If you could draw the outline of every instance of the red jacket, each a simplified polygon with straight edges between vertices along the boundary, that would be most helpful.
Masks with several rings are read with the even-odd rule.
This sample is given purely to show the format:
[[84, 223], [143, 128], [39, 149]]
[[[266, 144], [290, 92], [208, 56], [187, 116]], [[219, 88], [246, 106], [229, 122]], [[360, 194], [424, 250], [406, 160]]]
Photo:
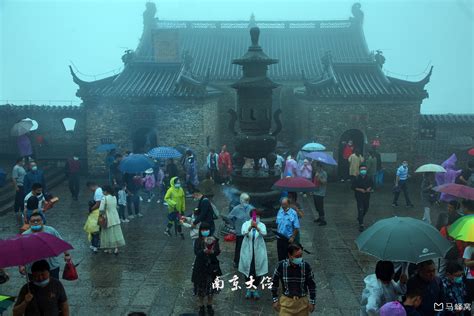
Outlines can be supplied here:
[[228, 172], [232, 172], [232, 162], [230, 153], [226, 151], [227, 152], [221, 152], [218, 157], [218, 165], [219, 169], [227, 168]]
[[343, 158], [347, 160], [348, 160], [348, 158], [352, 155], [353, 151], [353, 146], [348, 146], [350, 145], [346, 144], [343, 150]]

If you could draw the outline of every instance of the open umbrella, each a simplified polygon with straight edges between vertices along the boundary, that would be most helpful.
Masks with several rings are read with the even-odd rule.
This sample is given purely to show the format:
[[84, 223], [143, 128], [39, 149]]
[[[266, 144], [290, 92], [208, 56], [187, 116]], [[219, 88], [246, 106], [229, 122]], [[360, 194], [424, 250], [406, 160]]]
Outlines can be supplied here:
[[15, 302], [15, 297], [6, 295], [1, 295], [0, 293], [0, 314], [1, 316], [3, 312], [7, 311], [10, 306]]
[[25, 134], [29, 132], [33, 126], [33, 122], [30, 120], [22, 120], [22, 121], [15, 123], [11, 129], [11, 136], [20, 136]]
[[316, 186], [310, 181], [304, 178], [300, 177], [288, 177], [279, 180], [272, 185], [272, 189], [281, 191], [296, 192], [311, 192], [316, 190]]
[[435, 164], [426, 164], [421, 166], [415, 170], [415, 173], [431, 172], [438, 173], [446, 173], [446, 169], [443, 167], [439, 165]]
[[19, 235], [9, 239], [4, 240], [0, 240], [0, 268], [10, 267], [24, 265], [46, 258], [57, 256], [64, 252], [73, 248], [70, 244], [55, 236], [44, 232], [43, 232], [24, 235]]
[[474, 200], [474, 188], [468, 186], [452, 183], [447, 183], [449, 184], [444, 184], [433, 188], [434, 191], [445, 193], [457, 197], [472, 200]]
[[323, 145], [322, 144], [313, 142], [314, 143], [309, 143], [305, 144], [302, 148], [302, 150], [307, 151], [321, 151], [326, 149], [327, 148]]
[[108, 143], [110, 144], [103, 144], [99, 145], [96, 149], [97, 152], [106, 152], [117, 148], [116, 144]]
[[130, 155], [122, 159], [119, 165], [119, 168], [122, 173], [131, 173], [129, 174], [141, 173], [148, 169], [149, 168], [153, 168], [154, 165], [152, 160], [144, 155], [142, 154], [130, 154]]
[[332, 165], [337, 165], [337, 163], [334, 159], [334, 158], [327, 154], [323, 152], [313, 152], [305, 154], [305, 157], [310, 158], [313, 160], [321, 162], [325, 164]]
[[172, 147], [158, 147], [151, 149], [148, 153], [148, 155], [156, 159], [163, 159], [176, 158], [180, 158], [182, 155], [178, 150]]
[[474, 242], [474, 215], [467, 215], [463, 216], [450, 225], [448, 232], [449, 236], [453, 237], [454, 239], [459, 240], [466, 242]]
[[468, 152], [469, 155], [474, 156], [474, 148], [471, 148]]
[[408, 217], [393, 217], [378, 221], [362, 233], [359, 236], [355, 241], [360, 251], [369, 254], [381, 260], [400, 262], [420, 263], [429, 259], [443, 258], [452, 246], [450, 242], [442, 236], [438, 230], [431, 225], [419, 220]]

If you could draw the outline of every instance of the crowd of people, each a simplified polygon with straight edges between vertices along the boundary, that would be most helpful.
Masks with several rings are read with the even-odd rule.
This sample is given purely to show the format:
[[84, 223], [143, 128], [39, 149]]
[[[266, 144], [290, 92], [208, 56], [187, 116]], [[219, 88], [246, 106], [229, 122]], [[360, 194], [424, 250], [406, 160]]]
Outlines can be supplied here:
[[[155, 161], [155, 165], [141, 173], [121, 173], [120, 164], [125, 155], [114, 152], [108, 153], [109, 182], [102, 185], [90, 180], [86, 184], [91, 196], [87, 220], [84, 226], [93, 253], [103, 252], [117, 255], [126, 242], [120, 226], [142, 216], [141, 204], [155, 201], [167, 208], [165, 236], [170, 237], [174, 235], [186, 240], [184, 228], [188, 228], [195, 255], [191, 277], [198, 302], [198, 315], [214, 315], [213, 298], [222, 288], [217, 282], [222, 275], [219, 258], [221, 251], [215, 221], [220, 217], [230, 226], [235, 237], [233, 267], [242, 274], [246, 284], [252, 284], [245, 292], [245, 298], [259, 300], [261, 296], [257, 286], [263, 284], [269, 271], [269, 260], [265, 238], [269, 230], [261, 218], [263, 211], [252, 205], [252, 195], [241, 193], [239, 203], [231, 207], [229, 213], [220, 215], [213, 201], [217, 184], [229, 185], [233, 168], [231, 155], [224, 144], [219, 154], [211, 149], [205, 161], [206, 175], [200, 182], [198, 176], [199, 164], [192, 150], [186, 150], [180, 164], [171, 159]], [[360, 315], [468, 315], [467, 306], [474, 299], [474, 243], [465, 243], [451, 240], [455, 246], [440, 262], [426, 261], [415, 266], [384, 261], [377, 262], [375, 273], [364, 278], [365, 288], [362, 294]], [[278, 259], [270, 282], [274, 309], [282, 315], [307, 315], [316, 309], [316, 285], [310, 263], [303, 259], [304, 250], [301, 244], [301, 220], [305, 215], [295, 192], [282, 192], [279, 209], [275, 220], [276, 248]], [[20, 274], [28, 274], [30, 282], [22, 288], [15, 305], [14, 315], [36, 315], [37, 310], [46, 315], [69, 315], [66, 293], [59, 279], [60, 262], [57, 256], [19, 267]], [[62, 238], [57, 230], [47, 225], [46, 210], [55, 203], [47, 191], [44, 174], [35, 161], [18, 159], [11, 173], [15, 191], [14, 213], [23, 218], [25, 235], [43, 232]], [[349, 181], [356, 200], [357, 218], [360, 233], [365, 230], [364, 219], [369, 209], [371, 196], [383, 183], [382, 161], [375, 145], [365, 158], [349, 139], [343, 146], [340, 174], [341, 182]], [[278, 154], [274, 169], [281, 171], [281, 177], [302, 177], [313, 183], [316, 189], [311, 194], [318, 218], [313, 220], [320, 226], [328, 225], [324, 202], [328, 186], [328, 172], [325, 163], [309, 159], [300, 154], [295, 156], [288, 154], [286, 160]], [[424, 212], [423, 220], [431, 224], [430, 208], [436, 203], [447, 202], [448, 211], [440, 215], [437, 226], [443, 236], [450, 240], [447, 230], [452, 223], [462, 216], [474, 213], [474, 202], [468, 199], [458, 203], [454, 197], [439, 196], [432, 188], [440, 182], [433, 174], [425, 173], [421, 185], [421, 200]], [[410, 175], [408, 162], [404, 160], [395, 171], [392, 207], [398, 207], [399, 195], [403, 193], [407, 207], [414, 207], [410, 197], [409, 183]], [[80, 189], [81, 162], [75, 153], [64, 165], [72, 200], [78, 201]], [[474, 162], [470, 162], [465, 170], [457, 171], [452, 181], [459, 184], [473, 186]], [[432, 306], [440, 302], [453, 306], [453, 310], [437, 314]], [[190, 215], [186, 213], [190, 197], [198, 203]], [[45, 298], [54, 293], [54, 302]], [[70, 260], [70, 254], [66, 252], [63, 259]], [[264, 167], [267, 160], [258, 162]]]

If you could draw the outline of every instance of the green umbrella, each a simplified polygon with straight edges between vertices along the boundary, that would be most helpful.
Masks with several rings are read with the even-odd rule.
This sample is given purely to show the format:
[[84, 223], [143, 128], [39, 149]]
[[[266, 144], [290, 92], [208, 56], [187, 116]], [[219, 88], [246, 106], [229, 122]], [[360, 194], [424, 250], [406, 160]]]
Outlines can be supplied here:
[[427, 260], [445, 257], [444, 256], [453, 245], [441, 235], [439, 231], [432, 226], [420, 220], [408, 217], [394, 217], [378, 221], [362, 233], [359, 236], [355, 241], [360, 251], [376, 257], [381, 260], [400, 262], [420, 263]]
[[450, 226], [448, 230], [449, 236], [453, 237], [454, 239], [463, 241], [468, 242], [474, 242], [474, 215], [465, 215], [457, 220]]

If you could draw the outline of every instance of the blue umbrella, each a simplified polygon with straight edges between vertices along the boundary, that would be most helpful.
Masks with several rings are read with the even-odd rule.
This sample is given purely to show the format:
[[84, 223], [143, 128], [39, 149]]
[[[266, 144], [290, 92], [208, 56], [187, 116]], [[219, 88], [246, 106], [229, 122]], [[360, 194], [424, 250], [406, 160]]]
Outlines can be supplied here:
[[305, 154], [306, 157], [319, 162], [330, 165], [337, 165], [337, 163], [334, 159], [334, 158], [327, 154], [323, 152], [313, 152]]
[[321, 151], [326, 149], [327, 148], [323, 145], [322, 144], [313, 142], [314, 143], [309, 143], [303, 146], [302, 149], [304, 151]]
[[148, 153], [148, 155], [156, 159], [163, 159], [176, 158], [180, 158], [182, 155], [179, 151], [172, 147], [158, 147], [151, 149]]
[[99, 145], [96, 149], [97, 152], [106, 152], [117, 148], [118, 147], [114, 144], [103, 144]]
[[141, 173], [145, 171], [146, 169], [153, 168], [154, 165], [151, 159], [150, 159], [144, 155], [140, 154], [132, 154], [122, 159], [119, 165], [119, 168], [122, 173]]

